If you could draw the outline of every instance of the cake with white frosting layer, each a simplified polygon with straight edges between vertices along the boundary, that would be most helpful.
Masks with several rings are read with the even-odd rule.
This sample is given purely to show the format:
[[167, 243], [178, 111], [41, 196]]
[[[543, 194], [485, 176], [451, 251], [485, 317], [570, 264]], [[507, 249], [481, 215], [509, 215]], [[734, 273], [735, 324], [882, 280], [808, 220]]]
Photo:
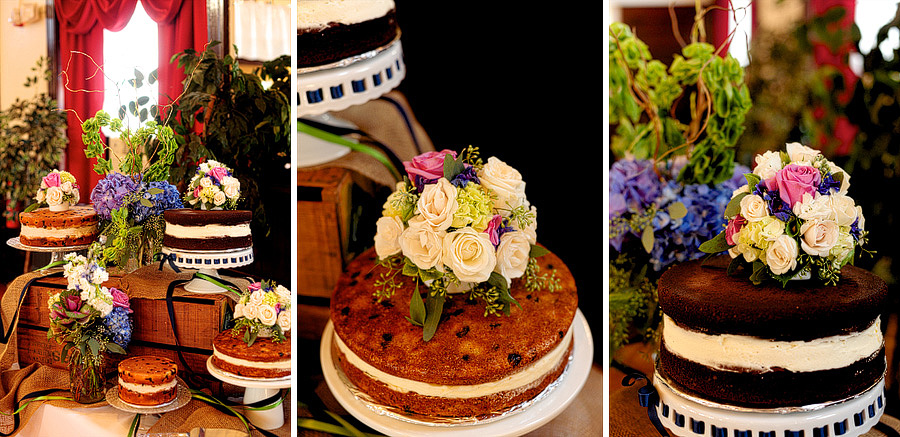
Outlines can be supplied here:
[[399, 34], [393, 0], [299, 0], [297, 4], [298, 14], [297, 27], [297, 39], [298, 67], [303, 68], [328, 64], [384, 46], [392, 42]]
[[285, 332], [283, 340], [266, 337], [258, 337], [249, 346], [243, 335], [239, 335], [231, 330], [226, 330], [217, 335], [213, 342], [213, 348], [212, 363], [221, 370], [241, 377], [258, 378], [282, 378], [291, 375], [291, 348], [290, 331]]
[[66, 211], [52, 211], [48, 208], [39, 208], [30, 212], [23, 212], [19, 214], [20, 228], [20, 241], [22, 245], [41, 247], [60, 247], [84, 245], [93, 243], [99, 235], [99, 218], [92, 206], [72, 206]]
[[230, 250], [248, 248], [252, 246], [251, 225], [252, 213], [248, 210], [197, 210], [184, 208], [164, 211], [163, 215], [166, 225], [163, 241], [164, 246], [175, 249], [198, 250]]
[[166, 404], [174, 400], [177, 395], [177, 364], [168, 358], [153, 356], [135, 356], [122, 361], [118, 365], [118, 396], [120, 400], [129, 404], [143, 406], [156, 406]]
[[659, 355], [659, 373], [678, 388], [708, 400], [731, 405], [759, 408], [774, 408], [810, 405], [840, 400], [858, 394], [875, 385], [885, 373], [886, 363], [880, 316], [887, 298], [887, 288], [883, 280], [871, 273], [851, 265], [843, 266], [840, 282], [835, 286], [826, 286], [816, 281], [791, 280], [785, 287], [774, 283], [754, 285], [743, 275], [727, 276], [724, 265], [714, 262], [705, 266], [699, 260], [674, 266], [661, 276], [658, 290], [660, 307], [663, 313], [662, 338]]

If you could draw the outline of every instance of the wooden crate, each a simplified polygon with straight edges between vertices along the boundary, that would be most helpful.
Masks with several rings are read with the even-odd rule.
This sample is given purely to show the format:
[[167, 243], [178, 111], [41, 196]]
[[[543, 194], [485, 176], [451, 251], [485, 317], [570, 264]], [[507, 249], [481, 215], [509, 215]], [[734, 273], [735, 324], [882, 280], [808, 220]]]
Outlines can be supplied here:
[[298, 280], [297, 293], [304, 296], [329, 297], [346, 261], [351, 217], [353, 178], [349, 170], [333, 167], [316, 170], [298, 170], [297, 235], [298, 241], [297, 258]]
[[[196, 373], [208, 374], [205, 361], [212, 353], [212, 341], [223, 325], [229, 298], [219, 294], [185, 294], [176, 289], [173, 299], [174, 316], [178, 331], [177, 335], [186, 363]], [[67, 282], [64, 278], [53, 277], [36, 281], [28, 290], [21, 308], [18, 326], [18, 345], [19, 361], [22, 366], [35, 362], [62, 368], [66, 366], [58, 360], [62, 347], [53, 339], [48, 339], [49, 313], [47, 306], [49, 295], [64, 290]], [[177, 354], [175, 336], [170, 322], [165, 300], [131, 297], [130, 302], [134, 327], [132, 340], [128, 348], [130, 356], [149, 354], [168, 357], [180, 364]], [[116, 286], [119, 278], [111, 278], [106, 286]], [[114, 360], [120, 357], [113, 355]]]

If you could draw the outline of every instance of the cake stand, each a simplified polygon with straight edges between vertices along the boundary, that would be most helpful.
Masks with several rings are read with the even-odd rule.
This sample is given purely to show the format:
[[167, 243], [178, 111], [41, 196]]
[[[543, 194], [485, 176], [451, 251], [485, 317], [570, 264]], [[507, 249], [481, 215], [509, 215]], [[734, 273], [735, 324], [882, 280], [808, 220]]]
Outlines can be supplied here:
[[118, 385], [111, 386], [106, 392], [105, 398], [109, 405], [119, 410], [132, 413], [147, 414], [159, 414], [179, 409], [188, 403], [192, 397], [190, 390], [184, 382], [176, 378], [177, 383], [176, 388], [176, 397], [171, 401], [164, 404], [153, 406], [141, 406], [128, 403], [121, 400], [118, 395]]
[[[179, 249], [162, 246], [161, 251], [166, 257], [170, 257], [171, 262], [179, 268], [194, 269], [207, 276], [220, 279], [217, 269], [234, 268], [247, 265], [253, 263], [253, 247], [227, 250], [206, 251]], [[196, 277], [183, 286], [186, 291], [202, 294], [211, 294], [227, 292], [228, 290], [207, 280]]]
[[654, 378], [654, 387], [659, 395], [659, 401], [654, 407], [660, 423], [674, 435], [681, 437], [695, 437], [699, 435], [724, 436], [801, 437], [830, 436], [857, 437], [867, 432], [880, 420], [885, 408], [884, 378], [860, 394], [842, 400], [799, 407], [768, 409], [744, 408], [712, 402], [692, 395], [682, 390], [665, 378], [657, 369]]
[[49, 253], [51, 254], [51, 259], [50, 263], [61, 261], [65, 253], [78, 251], [88, 249], [90, 244], [71, 246], [52, 247], [30, 246], [21, 243], [18, 236], [7, 239], [7, 245], [20, 250], [32, 252]]
[[[405, 78], [405, 65], [403, 61], [402, 45], [398, 36], [394, 41], [383, 47], [327, 65], [299, 69], [297, 73], [298, 93], [297, 116], [337, 127], [350, 127], [347, 122], [331, 115], [331, 111], [338, 111], [376, 99], [395, 88]], [[298, 165], [302, 168], [317, 165], [342, 157], [351, 151], [346, 147], [332, 143], [298, 131]]]
[[[245, 389], [243, 400], [245, 405], [260, 401], [276, 395], [282, 389], [291, 387], [291, 375], [281, 378], [252, 378], [239, 376], [218, 368], [212, 362], [211, 356], [207, 360], [207, 368], [211, 375], [222, 381]], [[259, 428], [268, 430], [280, 428], [284, 423], [284, 409], [277, 407], [261, 410], [249, 410], [244, 413], [248, 420]]]

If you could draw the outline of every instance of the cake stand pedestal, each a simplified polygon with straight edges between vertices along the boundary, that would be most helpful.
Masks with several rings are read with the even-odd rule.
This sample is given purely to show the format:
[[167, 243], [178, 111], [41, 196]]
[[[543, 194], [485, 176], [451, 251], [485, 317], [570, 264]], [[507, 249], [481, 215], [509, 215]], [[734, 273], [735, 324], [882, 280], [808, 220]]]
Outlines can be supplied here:
[[[270, 379], [264, 378], [251, 378], [238, 376], [222, 370], [215, 366], [212, 362], [212, 356], [207, 359], [207, 368], [211, 375], [222, 381], [245, 389], [243, 403], [247, 405], [275, 396], [282, 389], [291, 387], [291, 376]], [[244, 414], [250, 422], [259, 428], [268, 430], [280, 428], [284, 423], [284, 413], [282, 408], [276, 406], [272, 408], [259, 410], [247, 410]]]
[[832, 436], [855, 437], [867, 433], [880, 419], [885, 409], [884, 378], [861, 394], [837, 401], [806, 406], [771, 409], [744, 408], [712, 402], [696, 397], [681, 390], [661, 375], [657, 368], [653, 384], [659, 396], [659, 402], [653, 407], [660, 423], [674, 435], [681, 437], [695, 437], [699, 435], [770, 437]]
[[[199, 251], [171, 248], [164, 246], [160, 250], [166, 257], [170, 257], [171, 262], [179, 268], [196, 269], [200, 273], [213, 278], [221, 278], [217, 270], [221, 268], [235, 268], [253, 263], [253, 247], [230, 250], [208, 251]], [[201, 294], [211, 294], [228, 292], [228, 290], [210, 281], [200, 278], [195, 278], [185, 284], [184, 289], [190, 292]]]
[[51, 253], [51, 263], [57, 262], [62, 260], [65, 253], [78, 251], [87, 249], [91, 246], [89, 244], [73, 246], [51, 247], [44, 247], [24, 245], [20, 241], [19, 237], [14, 237], [7, 240], [7, 245], [20, 250], [31, 252]]

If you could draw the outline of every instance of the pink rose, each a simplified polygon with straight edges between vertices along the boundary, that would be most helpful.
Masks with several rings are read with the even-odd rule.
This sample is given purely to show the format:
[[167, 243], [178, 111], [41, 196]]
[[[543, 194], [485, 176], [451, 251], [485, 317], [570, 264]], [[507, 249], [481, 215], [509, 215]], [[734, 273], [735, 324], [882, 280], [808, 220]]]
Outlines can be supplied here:
[[488, 234], [490, 238], [491, 243], [496, 247], [500, 244], [500, 237], [499, 232], [502, 226], [502, 217], [499, 215], [494, 215], [488, 224], [488, 225], [484, 232]]
[[110, 288], [109, 290], [113, 298], [113, 307], [120, 307], [126, 309], [128, 313], [132, 313], [130, 306], [129, 299], [128, 295], [124, 292], [115, 288]]
[[55, 172], [51, 172], [46, 176], [41, 179], [46, 185], [48, 187], [57, 187], [61, 185], [60, 173]]
[[221, 183], [224, 178], [228, 176], [228, 170], [223, 167], [214, 167], [206, 174], [212, 177], [217, 181]]
[[193, 196], [195, 198], [199, 198], [200, 196], [201, 188], [199, 185], [194, 189]]
[[455, 160], [456, 156], [456, 152], [445, 149], [441, 151], [432, 151], [424, 153], [413, 158], [412, 161], [403, 161], [404, 167], [411, 181], [416, 182], [416, 176], [420, 177], [427, 183], [443, 177], [443, 167], [446, 154], [450, 154]]
[[778, 190], [780, 198], [791, 208], [796, 203], [801, 201], [804, 194], [809, 194], [813, 197], [821, 180], [821, 175], [818, 169], [810, 166], [793, 164], [789, 164], [782, 169], [776, 172], [775, 176], [765, 181], [766, 187], [770, 190]]
[[255, 282], [248, 285], [248, 290], [251, 292], [253, 292], [261, 289], [261, 283], [259, 282]]
[[726, 242], [732, 246], [737, 245], [733, 238], [735, 234], [737, 234], [747, 222], [745, 218], [739, 214], [733, 219], [729, 221], [726, 227]]

